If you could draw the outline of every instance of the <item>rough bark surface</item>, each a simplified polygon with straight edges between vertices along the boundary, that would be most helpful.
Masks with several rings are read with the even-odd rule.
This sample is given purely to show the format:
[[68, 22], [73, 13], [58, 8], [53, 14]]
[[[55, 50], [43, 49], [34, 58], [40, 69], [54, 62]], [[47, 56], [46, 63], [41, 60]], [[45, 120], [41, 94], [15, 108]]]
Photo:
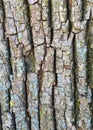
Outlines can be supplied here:
[[93, 130], [93, 0], [0, 0], [0, 130]]

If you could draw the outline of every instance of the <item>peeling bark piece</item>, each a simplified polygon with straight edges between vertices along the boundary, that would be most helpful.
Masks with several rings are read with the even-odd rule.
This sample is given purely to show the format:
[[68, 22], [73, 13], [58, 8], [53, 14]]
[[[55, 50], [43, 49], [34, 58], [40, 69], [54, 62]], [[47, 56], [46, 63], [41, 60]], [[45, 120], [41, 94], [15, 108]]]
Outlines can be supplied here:
[[71, 5], [71, 21], [73, 22], [77, 21], [81, 21], [82, 20], [83, 12], [82, 7], [83, 5], [82, 0], [72, 0]]
[[8, 44], [4, 31], [5, 31], [4, 28], [5, 28], [4, 21], [4, 15], [3, 11], [2, 2], [0, 2], [0, 19], [1, 17], [0, 26], [0, 98], [1, 112], [1, 116], [4, 112], [9, 111], [9, 99], [10, 85], [11, 87], [9, 76], [9, 66], [10, 68], [9, 63], [9, 51]]
[[[24, 54], [25, 56], [27, 51], [31, 51], [31, 37], [30, 22], [29, 17], [27, 17], [28, 12], [26, 2], [24, 2], [24, 0], [17, 1], [13, 0], [12, 2], [8, 0], [4, 0], [5, 10], [6, 16], [5, 14], [6, 24], [5, 22], [6, 26], [6, 33], [9, 38], [10, 41], [12, 38], [13, 35], [14, 37], [14, 34], [17, 40], [17, 46], [20, 43], [22, 43], [24, 47]], [[15, 42], [11, 43], [14, 44], [15, 44]], [[9, 9], [9, 13], [8, 11]], [[28, 47], [29, 45], [29, 49]]]
[[12, 119], [12, 114], [9, 112], [5, 112], [2, 116], [2, 128], [7, 130], [11, 130], [9, 129], [14, 130], [15, 130], [14, 126], [13, 117]]
[[60, 26], [60, 22], [65, 22], [67, 18], [67, 7], [66, 9], [67, 5], [67, 2], [65, 0], [61, 0], [57, 1], [58, 0], [52, 0], [52, 8], [53, 12], [52, 10], [53, 22], [53, 27], [58, 29]]
[[93, 1], [91, 0], [86, 0], [85, 3], [84, 18], [84, 19], [89, 20], [90, 18], [93, 19]]
[[47, 0], [46, 1], [42, 1], [42, 21], [43, 29], [45, 37], [46, 46], [48, 46], [48, 48], [51, 44], [53, 37], [53, 33], [52, 20], [52, 1], [50, 0], [49, 1]]
[[42, 23], [41, 22], [37, 22], [37, 23], [40, 27], [40, 28], [37, 33], [36, 27], [37, 25], [36, 24], [32, 26], [33, 38], [34, 45], [37, 46], [45, 43], [44, 37], [44, 33]]
[[88, 66], [89, 64], [88, 71], [89, 78], [88, 81], [89, 85], [93, 90], [93, 57], [92, 59], [93, 53], [93, 41], [92, 43], [93, 37], [92, 38], [93, 32], [93, 21], [90, 21], [89, 23], [88, 36], [87, 35], [88, 43], [89, 55]]
[[[52, 86], [54, 83], [54, 77], [53, 73], [49, 72], [45, 72], [43, 76], [43, 78], [41, 90], [41, 95], [40, 93], [41, 97], [40, 96], [41, 103], [42, 105], [47, 104], [45, 105], [50, 105], [51, 107], [51, 103], [52, 91]], [[47, 83], [47, 88], [46, 86]]]
[[65, 88], [62, 88], [62, 84], [61, 83], [59, 88], [58, 86], [56, 87], [55, 88], [55, 94], [54, 92], [55, 98], [55, 110], [57, 125], [57, 129], [62, 130], [66, 130], [67, 126], [65, 118], [66, 118], [65, 115], [65, 101], [66, 103], [65, 96]]
[[40, 114], [40, 125], [41, 123], [40, 128], [42, 130], [50, 130], [48, 129], [53, 130], [54, 130], [53, 125], [53, 114], [52, 116], [53, 110], [52, 112], [51, 106], [45, 106], [45, 105], [41, 107]]
[[40, 45], [40, 46], [35, 47], [34, 52], [35, 50], [35, 57], [36, 61], [35, 68], [36, 73], [38, 73], [39, 69], [40, 71], [40, 66], [43, 61], [45, 52], [44, 47], [44, 45]]
[[[54, 77], [53, 73], [47, 72], [45, 72], [43, 76], [43, 78], [40, 94], [40, 126], [41, 130], [45, 130], [49, 129], [53, 130], [54, 129], [53, 124], [54, 126], [53, 119], [53, 113], [52, 98], [52, 89], [54, 82]], [[47, 88], [46, 86], [47, 83]]]
[[[78, 108], [77, 110], [77, 114], [78, 114], [76, 118], [77, 118], [77, 126], [81, 127], [82, 128], [87, 130], [88, 129], [90, 130], [91, 128], [91, 114], [90, 109], [88, 104], [90, 104], [90, 101], [88, 96], [86, 95], [90, 95], [88, 90], [89, 88], [88, 89], [87, 79], [87, 75], [86, 71], [87, 72], [86, 68], [87, 62], [86, 64], [87, 58], [86, 60], [87, 56], [87, 51], [86, 36], [86, 25], [83, 30], [84, 31], [82, 31], [78, 34], [76, 34], [75, 40], [75, 44], [74, 42], [76, 49], [76, 69], [77, 69], [76, 73], [76, 77], [77, 81], [76, 80], [77, 95], [77, 99], [76, 103], [77, 101], [76, 107]], [[81, 124], [83, 125], [80, 125]]]
[[[26, 113], [26, 106], [25, 93], [24, 86], [25, 88], [24, 83], [23, 84], [21, 80], [21, 82], [17, 81], [18, 83], [13, 84], [13, 87], [11, 91], [11, 97], [10, 104], [11, 112], [12, 110], [15, 115], [16, 129], [28, 129], [28, 121]], [[15, 89], [14, 87], [15, 85]]]
[[1, 98], [0, 99], [1, 105], [2, 107], [1, 108], [2, 112], [7, 111], [9, 111], [9, 91], [11, 84], [10, 85], [9, 72], [9, 63], [8, 58], [9, 60], [9, 55], [7, 46], [7, 42], [6, 41], [2, 41], [1, 43], [0, 41], [0, 46], [1, 44], [0, 49], [1, 54], [0, 59], [0, 71], [1, 69], [0, 76], [0, 97], [3, 97]]
[[86, 25], [87, 21], [85, 20], [81, 22], [80, 21], [72, 23], [72, 32], [76, 33], [80, 33], [82, 31], [86, 28]]
[[39, 130], [39, 126], [38, 111], [38, 83], [37, 74], [33, 73], [29, 73], [27, 77], [27, 90], [28, 104], [28, 112], [30, 113], [31, 119], [31, 123], [30, 121], [31, 125], [31, 129], [35, 130]]
[[40, 1], [38, 0], [28, 0], [29, 4], [33, 4], [32, 5]]
[[54, 35], [53, 36], [53, 40], [51, 46], [52, 46], [56, 48], [61, 48], [62, 46], [62, 30], [60, 28], [59, 30], [55, 30], [53, 31]]
[[[64, 130], [68, 129], [68, 130], [72, 128], [72, 122], [74, 121], [73, 112], [74, 103], [73, 94], [74, 94], [73, 91], [74, 91], [73, 80], [72, 75], [73, 75], [72, 71], [73, 71], [72, 69], [73, 61], [72, 48], [73, 34], [70, 34], [69, 39], [67, 39], [67, 35], [69, 34], [66, 34], [64, 35], [63, 36], [61, 49], [57, 48], [58, 49], [56, 50], [60, 52], [58, 54], [58, 52], [56, 54], [56, 61], [57, 59], [56, 68], [57, 82], [57, 86], [56, 84], [54, 91], [55, 90], [54, 98], [55, 102], [55, 109], [57, 125], [57, 129]], [[62, 114], [59, 114], [59, 110], [60, 112]], [[61, 63], [61, 67], [60, 64], [60, 62]], [[61, 55], [61, 59], [60, 57]], [[60, 51], [59, 50], [62, 50]], [[59, 67], [60, 66], [60, 69]]]
[[52, 48], [47, 48], [46, 52], [47, 50], [45, 58], [45, 62], [43, 66], [44, 71], [48, 72], [47, 71], [53, 72], [53, 67], [54, 59], [53, 61], [54, 57], [54, 49]]
[[[60, 73], [59, 74], [63, 72], [63, 62], [62, 57], [60, 58], [57, 57], [56, 60], [56, 73]], [[62, 53], [61, 51], [60, 55]], [[58, 51], [59, 51], [59, 50], [58, 49]]]
[[16, 57], [13, 57], [12, 61], [13, 61], [12, 65], [13, 69], [13, 79], [12, 84], [11, 95], [10, 106], [10, 110], [13, 111], [14, 115], [15, 115], [16, 129], [24, 129], [28, 130], [29, 129], [28, 122], [29, 118], [27, 118], [26, 107], [26, 90], [25, 86], [26, 88], [25, 84], [26, 86], [25, 82], [26, 78], [25, 77], [25, 67], [23, 53], [22, 48], [23, 47], [19, 46], [16, 51]]

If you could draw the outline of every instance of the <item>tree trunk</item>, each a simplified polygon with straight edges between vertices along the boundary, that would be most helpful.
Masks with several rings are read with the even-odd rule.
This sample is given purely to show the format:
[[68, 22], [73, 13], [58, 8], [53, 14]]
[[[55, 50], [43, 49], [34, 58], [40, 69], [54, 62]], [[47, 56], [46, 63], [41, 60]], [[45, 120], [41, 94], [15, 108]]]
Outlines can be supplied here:
[[0, 0], [0, 130], [93, 130], [93, 0], [30, 0]]

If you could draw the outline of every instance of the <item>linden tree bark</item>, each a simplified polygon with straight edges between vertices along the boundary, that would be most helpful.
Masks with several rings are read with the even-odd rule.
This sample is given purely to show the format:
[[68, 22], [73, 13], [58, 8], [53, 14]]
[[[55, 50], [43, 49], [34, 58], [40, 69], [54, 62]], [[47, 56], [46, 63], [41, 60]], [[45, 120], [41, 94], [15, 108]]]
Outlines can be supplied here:
[[0, 0], [0, 130], [93, 130], [93, 0]]

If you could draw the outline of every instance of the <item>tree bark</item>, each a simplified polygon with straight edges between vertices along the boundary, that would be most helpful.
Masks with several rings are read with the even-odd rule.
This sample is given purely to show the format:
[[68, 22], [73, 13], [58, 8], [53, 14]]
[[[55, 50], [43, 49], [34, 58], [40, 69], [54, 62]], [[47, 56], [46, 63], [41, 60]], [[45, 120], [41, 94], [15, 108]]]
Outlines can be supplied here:
[[93, 130], [93, 65], [93, 0], [87, 0], [83, 1], [81, 0], [0, 0], [0, 130]]

